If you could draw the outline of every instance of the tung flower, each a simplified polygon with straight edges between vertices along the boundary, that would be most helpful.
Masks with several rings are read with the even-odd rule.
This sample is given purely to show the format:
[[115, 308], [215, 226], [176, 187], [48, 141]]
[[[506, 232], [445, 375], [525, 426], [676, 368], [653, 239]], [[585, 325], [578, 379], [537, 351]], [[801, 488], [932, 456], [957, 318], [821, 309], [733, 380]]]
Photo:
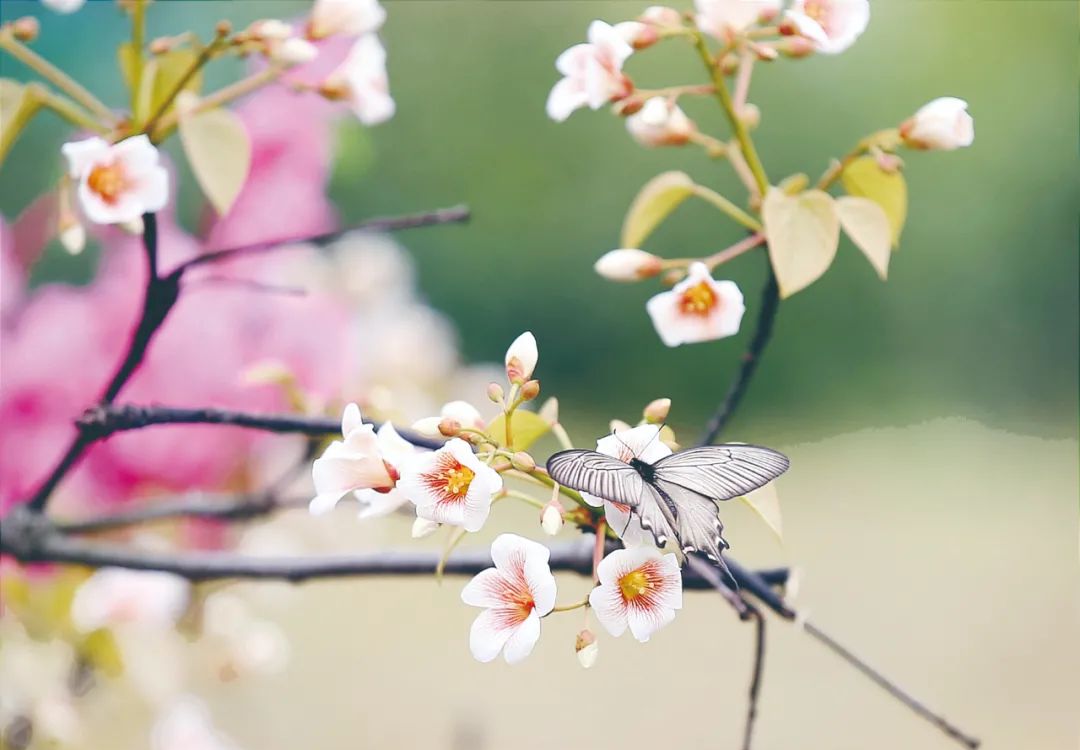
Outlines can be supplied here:
[[696, 131], [696, 126], [676, 104], [665, 97], [653, 97], [646, 101], [641, 110], [626, 119], [626, 126], [631, 136], [640, 144], [649, 147], [685, 144]]
[[393, 489], [400, 474], [399, 469], [385, 459], [379, 442], [394, 444], [392, 451], [397, 450], [396, 441], [400, 439], [391, 426], [382, 440], [376, 434], [372, 425], [363, 423], [360, 411], [356, 404], [349, 404], [343, 412], [342, 423], [343, 440], [332, 442], [313, 464], [312, 473], [316, 496], [311, 502], [310, 509], [313, 514], [322, 514], [332, 509], [340, 499], [350, 492], [365, 490], [388, 493]]
[[600, 584], [590, 594], [589, 601], [600, 622], [611, 635], [619, 636], [628, 628], [638, 641], [645, 642], [658, 630], [674, 619], [676, 610], [682, 608], [682, 585], [681, 572], [675, 555], [662, 553], [651, 546], [614, 551], [601, 562], [597, 570]]
[[695, 0], [696, 15], [695, 20], [698, 27], [704, 32], [723, 42], [727, 42], [753, 25], [761, 18], [778, 12], [782, 4], [782, 0]]
[[143, 213], [158, 211], [166, 205], [168, 198], [168, 180], [166, 171], [159, 163], [159, 153], [145, 134], [131, 137], [112, 145], [97, 137], [65, 143], [61, 150], [67, 160], [69, 174], [76, 181], [79, 202], [86, 217], [95, 223], [106, 224], [133, 222], [140, 219]]
[[419, 455], [409, 466], [397, 485], [402, 494], [417, 505], [417, 517], [439, 523], [461, 526], [468, 531], [478, 531], [486, 521], [493, 496], [502, 489], [502, 480], [499, 474], [478, 459], [464, 440], [453, 438], [437, 451]]
[[633, 89], [632, 83], [621, 71], [625, 60], [633, 53], [633, 48], [613, 26], [595, 19], [589, 26], [587, 43], [578, 44], [564, 51], [556, 60], [556, 69], [565, 76], [554, 86], [549, 95], [546, 106], [548, 116], [558, 122], [565, 121], [575, 110], [586, 105], [595, 110], [607, 103], [627, 96]]
[[656, 295], [647, 302], [646, 308], [662, 341], [669, 347], [723, 338], [737, 333], [745, 310], [743, 295], [734, 281], [715, 281], [704, 264], [695, 262], [690, 267], [687, 277], [670, 290]]
[[357, 36], [378, 31], [385, 21], [387, 11], [375, 0], [316, 0], [307, 27], [307, 36], [312, 39], [321, 39], [334, 34]]
[[952, 150], [972, 145], [974, 137], [974, 120], [967, 111], [967, 101], [954, 97], [941, 97], [926, 104], [900, 126], [900, 135], [909, 147], [926, 150]]
[[389, 85], [386, 70], [386, 51], [375, 34], [366, 34], [356, 41], [342, 64], [330, 74], [320, 87], [320, 92], [328, 98], [347, 102], [360, 121], [366, 125], [375, 125], [389, 120], [395, 113], [396, 105], [389, 92]]
[[470, 634], [470, 648], [474, 657], [481, 662], [493, 661], [501, 650], [506, 661], [511, 664], [519, 662], [529, 655], [539, 638], [541, 629], [540, 618], [552, 612], [556, 597], [556, 583], [549, 566], [550, 551], [542, 545], [513, 534], [502, 534], [492, 543], [491, 554], [495, 567], [480, 572], [463, 589], [461, 596], [464, 603], [485, 609], [474, 622]]
[[100, 628], [127, 625], [166, 627], [174, 625], [188, 606], [191, 588], [186, 580], [171, 573], [129, 570], [120, 568], [101, 568], [88, 578], [77, 590], [71, 606], [72, 623], [79, 632], [88, 633]]
[[869, 0], [795, 0], [793, 6], [785, 15], [785, 19], [794, 25], [800, 35], [812, 41], [817, 51], [826, 54], [836, 54], [847, 50], [865, 30], [868, 24], [870, 12]]

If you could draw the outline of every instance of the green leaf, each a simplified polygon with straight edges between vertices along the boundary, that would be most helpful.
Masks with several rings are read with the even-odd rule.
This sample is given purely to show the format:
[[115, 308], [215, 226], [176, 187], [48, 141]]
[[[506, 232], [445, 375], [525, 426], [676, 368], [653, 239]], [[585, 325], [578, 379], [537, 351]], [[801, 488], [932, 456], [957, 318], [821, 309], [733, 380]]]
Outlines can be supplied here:
[[4, 132], [6, 137], [15, 137], [6, 133], [8, 125], [18, 110], [25, 92], [25, 86], [17, 81], [3, 77], [0, 81], [0, 132]]
[[869, 260], [882, 280], [886, 280], [891, 251], [891, 228], [887, 215], [880, 205], [867, 198], [848, 196], [842, 196], [836, 200], [836, 209], [842, 229]]
[[741, 498], [766, 524], [778, 539], [782, 541], [782, 519], [777, 491], [774, 482], [770, 482], [762, 487], [747, 494]]
[[836, 254], [839, 238], [839, 222], [833, 198], [821, 190], [813, 190], [794, 196], [787, 195], [781, 190], [772, 187], [765, 197], [762, 210], [771, 263], [778, 282], [781, 296], [785, 298], [806, 287], [820, 277], [830, 266]]
[[133, 80], [136, 55], [136, 50], [133, 44], [129, 41], [120, 44], [117, 48], [117, 59], [119, 67], [125, 86], [130, 90]]
[[841, 178], [844, 189], [851, 196], [868, 198], [881, 206], [890, 222], [892, 246], [897, 246], [906, 220], [907, 210], [907, 188], [905, 179], [901, 171], [887, 172], [883, 170], [872, 156], [862, 156], [855, 160], [844, 169]]
[[117, 678], [123, 675], [123, 662], [120, 650], [112, 631], [104, 628], [99, 628], [88, 634], [81, 642], [78, 649], [81, 656], [92, 666], [112, 678]]
[[[521, 409], [516, 409], [513, 413], [511, 424], [514, 449], [521, 451], [526, 450], [541, 437], [551, 429], [550, 424], [543, 418], [534, 412]], [[505, 416], [501, 413], [491, 421], [487, 428], [487, 432], [499, 447], [507, 447], [505, 443]]]
[[[249, 135], [242, 121], [232, 112], [226, 109], [217, 108], [194, 114], [182, 114], [179, 121], [179, 130], [183, 148], [197, 180], [204, 193], [219, 215], [225, 215], [239, 194], [247, 177], [251, 161], [251, 145]], [[182, 108], [189, 105], [181, 103]]]
[[658, 175], [645, 184], [634, 199], [624, 221], [621, 236], [621, 246], [625, 248], [639, 248], [644, 241], [685, 199], [694, 194], [696, 186], [689, 176], [682, 172], [670, 171]]
[[[198, 54], [190, 49], [182, 48], [169, 51], [154, 58], [156, 70], [152, 88], [152, 111], [156, 111], [174, 90], [181, 80], [198, 60]], [[190, 77], [184, 84], [182, 91], [197, 93], [201, 90], [202, 82], [202, 74], [200, 70]], [[173, 104], [166, 110], [171, 109]]]

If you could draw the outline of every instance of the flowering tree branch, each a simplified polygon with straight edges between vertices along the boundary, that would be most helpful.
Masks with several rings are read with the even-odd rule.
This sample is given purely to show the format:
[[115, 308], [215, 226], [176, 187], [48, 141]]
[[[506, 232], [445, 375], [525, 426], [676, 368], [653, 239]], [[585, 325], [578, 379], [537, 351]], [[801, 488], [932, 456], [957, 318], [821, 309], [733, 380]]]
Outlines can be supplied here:
[[[141, 363], [152, 340], [178, 299], [184, 274], [193, 267], [248, 253], [266, 251], [299, 241], [327, 243], [353, 230], [390, 231], [469, 220], [469, 211], [464, 206], [396, 217], [376, 218], [348, 229], [313, 237], [271, 241], [208, 253], [180, 265], [166, 275], [160, 275], [158, 259], [158, 235], [156, 217], [152, 212], [143, 216], [143, 244], [148, 267], [141, 312], [131, 339], [119, 366], [103, 392], [98, 404], [106, 406], [112, 403]], [[32, 511], [43, 511], [51, 494], [93, 441], [93, 435], [80, 430], [57, 464], [26, 504]]]

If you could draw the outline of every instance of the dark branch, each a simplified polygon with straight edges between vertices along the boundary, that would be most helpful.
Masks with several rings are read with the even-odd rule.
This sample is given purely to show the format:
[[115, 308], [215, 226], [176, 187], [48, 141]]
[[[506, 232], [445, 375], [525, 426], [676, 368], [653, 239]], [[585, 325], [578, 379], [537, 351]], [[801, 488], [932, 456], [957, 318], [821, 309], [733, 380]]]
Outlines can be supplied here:
[[[98, 405], [107, 406], [114, 401], [140, 365], [155, 334], [162, 325], [178, 299], [184, 273], [190, 268], [241, 254], [271, 250], [295, 242], [327, 243], [353, 230], [393, 231], [469, 220], [468, 207], [458, 206], [417, 214], [373, 219], [353, 227], [324, 235], [267, 242], [204, 254], [185, 263], [163, 276], [159, 273], [158, 254], [158, 235], [156, 217], [152, 212], [144, 215], [143, 243], [147, 262], [147, 275], [141, 311], [129, 344], [117, 369], [102, 393]], [[25, 507], [38, 512], [44, 511], [50, 496], [65, 476], [76, 464], [93, 440], [85, 431], [79, 431], [57, 464], [27, 502]]]
[[[127, 404], [91, 407], [76, 421], [80, 429], [90, 440], [103, 439], [116, 432], [139, 429], [156, 425], [198, 424], [207, 425], [225, 425], [285, 434], [290, 433], [320, 437], [340, 434], [341, 424], [338, 419], [297, 415], [258, 414], [208, 408], [182, 408], [162, 406], [144, 406]], [[435, 449], [443, 444], [442, 440], [427, 437], [406, 429], [398, 429], [402, 438], [417, 446]]]
[[465, 205], [409, 215], [375, 218], [348, 228], [314, 236], [305, 236], [279, 239], [205, 253], [181, 264], [170, 275], [183, 274], [188, 269], [233, 258], [237, 256], [258, 253], [285, 245], [299, 243], [323, 245], [336, 241], [346, 234], [356, 231], [397, 231], [449, 223], [467, 222], [470, 217], [470, 211]]
[[811, 622], [807, 621], [803, 623], [803, 629], [853, 666], [918, 715], [935, 725], [946, 735], [972, 750], [980, 746], [980, 740], [967, 734], [938, 713], [934, 711], [872, 667]]
[[779, 305], [779, 292], [776, 278], [770, 266], [760, 302], [760, 308], [755, 330], [739, 369], [722, 402], [707, 424], [699, 444], [704, 445], [712, 444], [717, 438], [735, 412], [745, 394], [754, 375], [762, 355], [770, 339]]
[[756, 719], [765, 658], [765, 636], [766, 626], [764, 617], [758, 609], [747, 602], [751, 618], [755, 621], [755, 640], [754, 663], [749, 691], [747, 712], [744, 731], [743, 750], [751, 750], [754, 723]]

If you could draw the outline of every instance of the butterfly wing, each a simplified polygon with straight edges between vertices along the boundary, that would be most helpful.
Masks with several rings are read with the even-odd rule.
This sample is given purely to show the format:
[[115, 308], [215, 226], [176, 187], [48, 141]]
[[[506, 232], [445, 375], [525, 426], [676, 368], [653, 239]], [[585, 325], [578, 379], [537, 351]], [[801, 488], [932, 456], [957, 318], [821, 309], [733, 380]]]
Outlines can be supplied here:
[[552, 455], [547, 461], [547, 471], [554, 481], [563, 486], [588, 493], [610, 501], [637, 508], [646, 492], [646, 485], [639, 473], [627, 463], [594, 451], [584, 450], [566, 450]]
[[790, 466], [787, 457], [774, 450], [756, 445], [736, 444], [725, 444], [688, 449], [665, 457], [653, 464], [656, 477], [665, 482], [676, 485], [697, 495], [720, 501], [745, 494], [764, 485], [782, 474]]
[[753, 445], [728, 444], [688, 449], [663, 458], [654, 464], [654, 487], [660, 495], [674, 506], [676, 522], [674, 528], [683, 552], [699, 551], [718, 564], [722, 564], [721, 552], [729, 546], [722, 536], [723, 526], [718, 516], [718, 502], [747, 493], [764, 485], [784, 472], [789, 466], [788, 459], [782, 454], [771, 449]]

